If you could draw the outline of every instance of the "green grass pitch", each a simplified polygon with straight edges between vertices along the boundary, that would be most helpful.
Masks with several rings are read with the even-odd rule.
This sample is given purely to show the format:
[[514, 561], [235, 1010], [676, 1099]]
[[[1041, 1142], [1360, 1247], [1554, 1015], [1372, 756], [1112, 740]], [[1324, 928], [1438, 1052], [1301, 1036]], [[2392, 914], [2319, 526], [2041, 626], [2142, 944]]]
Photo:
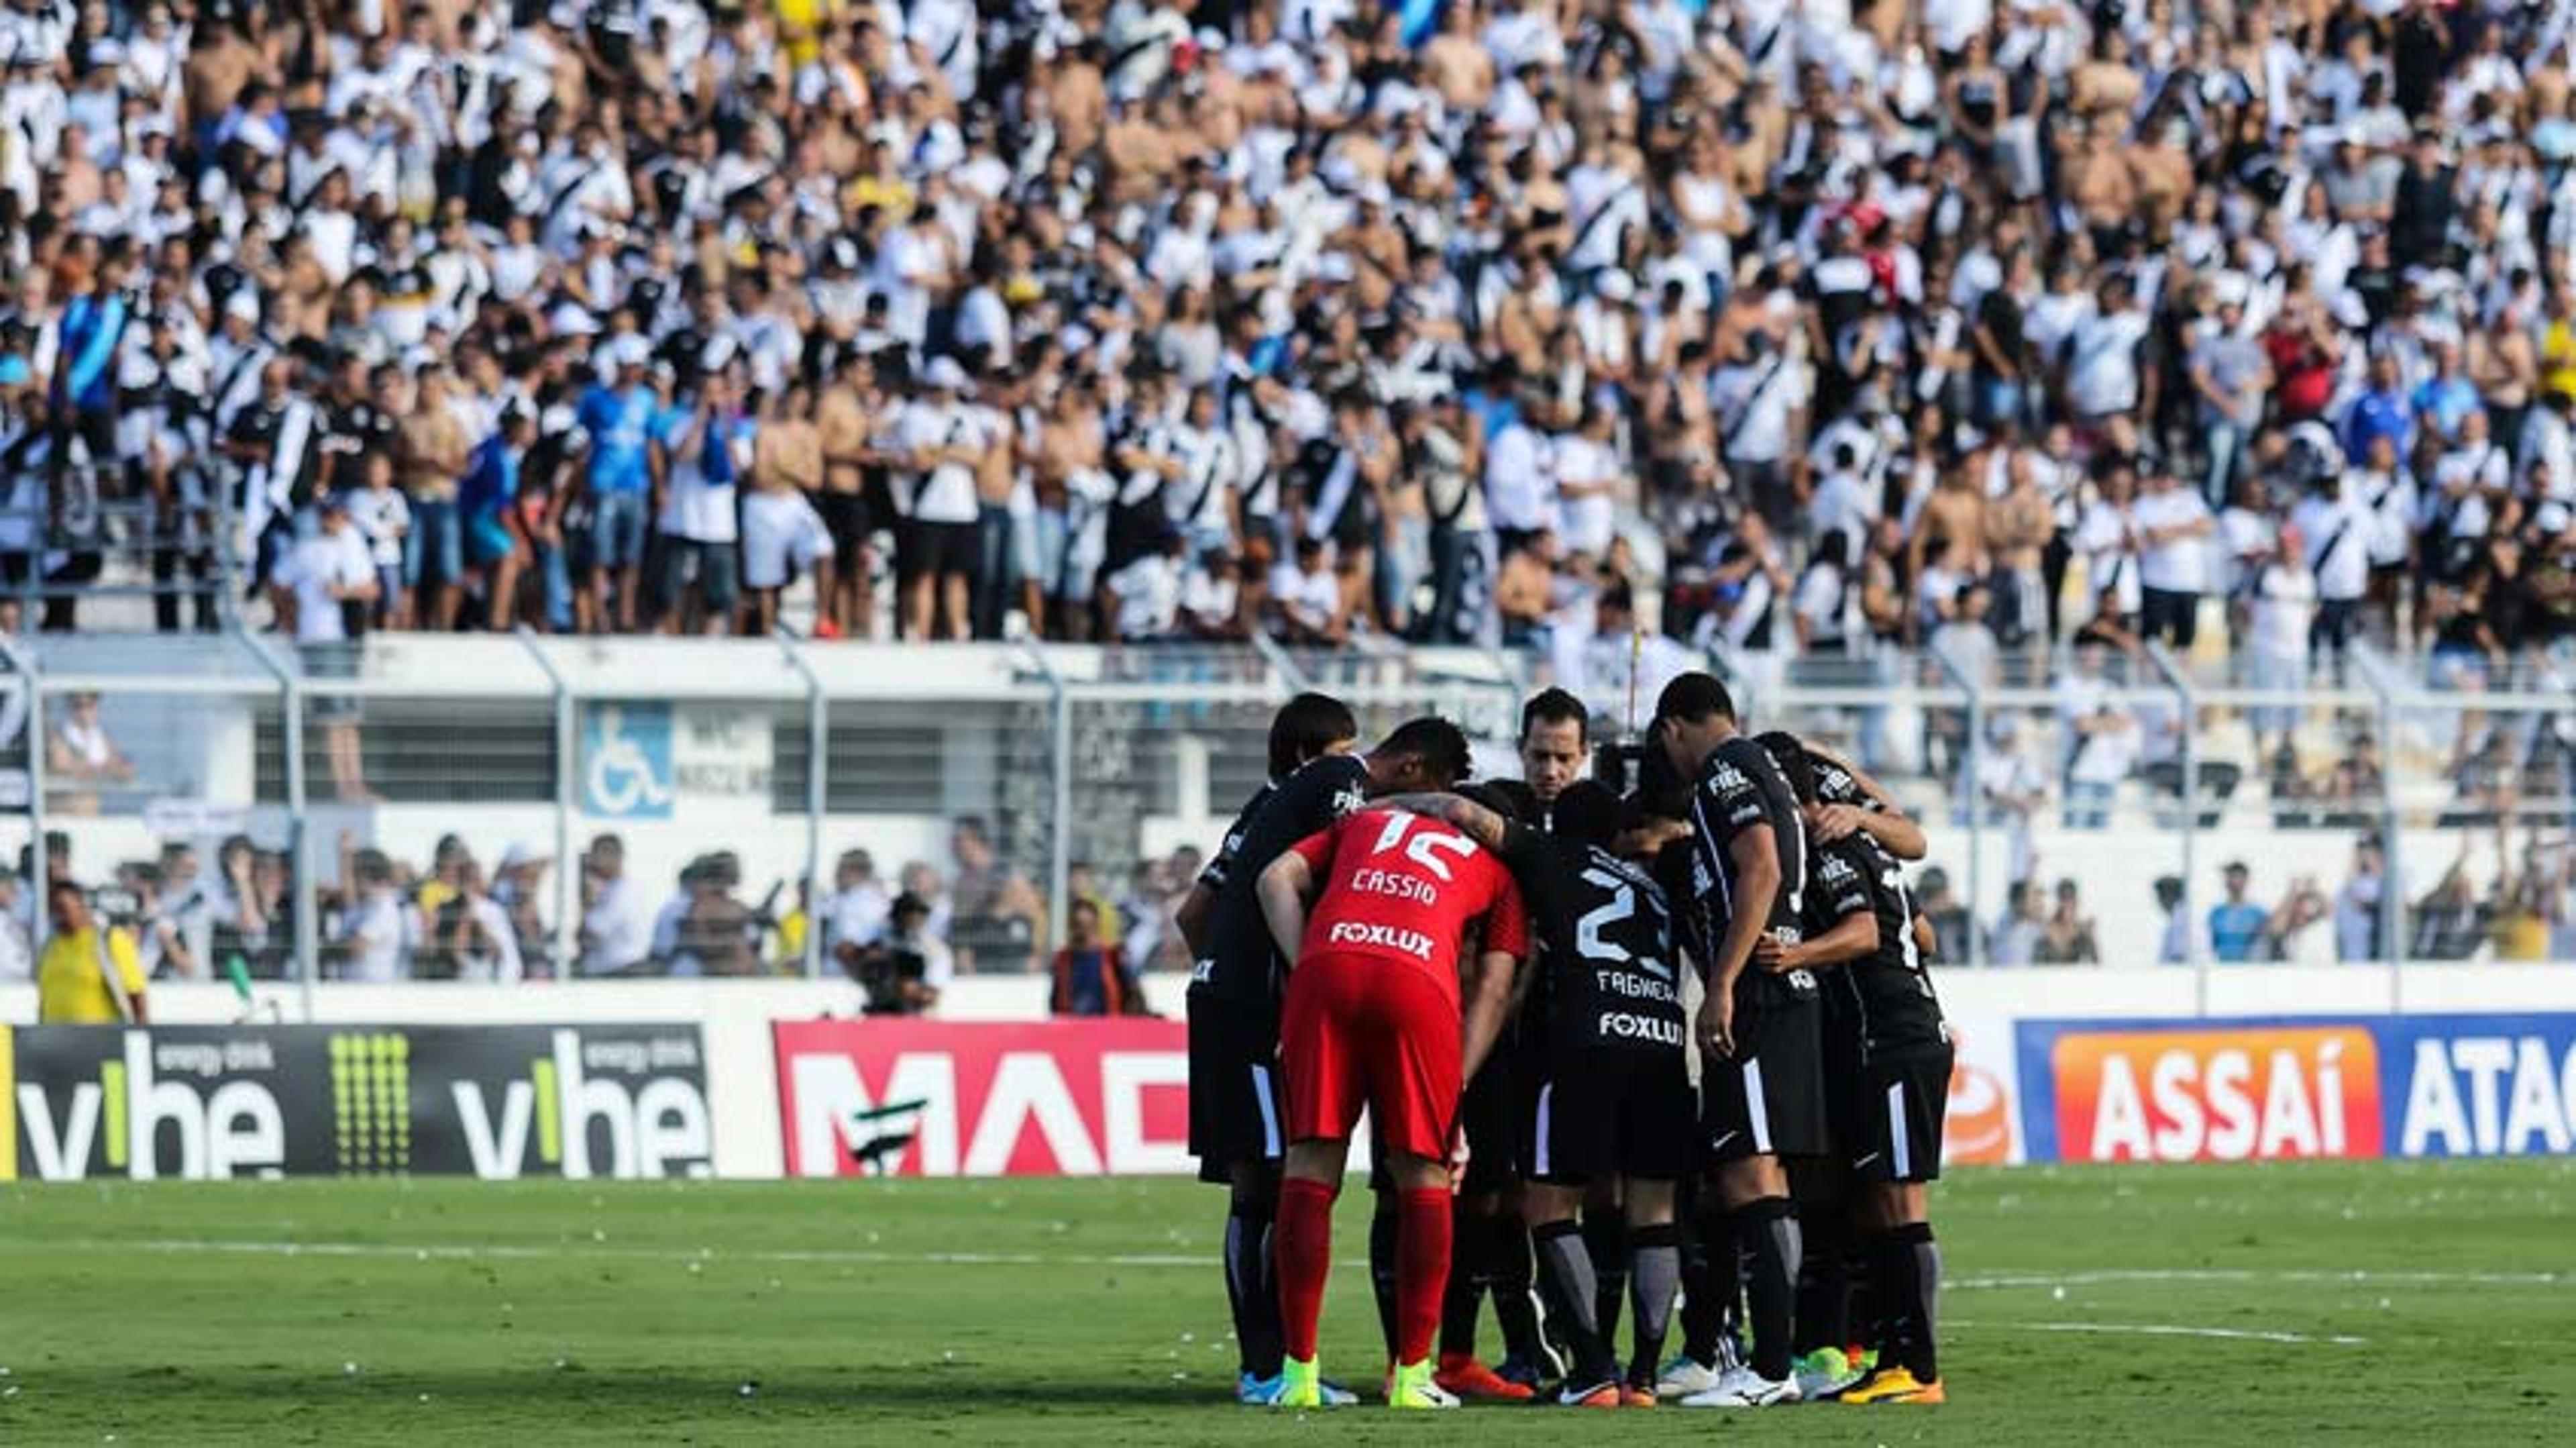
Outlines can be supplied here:
[[[1809, 1406], [1740, 1419], [1677, 1410], [1567, 1415], [1504, 1407], [1399, 1421], [1378, 1407], [1278, 1417], [1228, 1403], [1233, 1357], [1214, 1253], [1222, 1194], [1180, 1181], [508, 1184], [424, 1180], [6, 1187], [0, 1275], [0, 1443], [915, 1443], [1496, 1442], [1769, 1440], [1858, 1444], [2496, 1442], [2560, 1439], [2576, 1390], [2567, 1355], [2576, 1318], [2576, 1163], [2564, 1161], [1974, 1172], [1942, 1184], [1936, 1205], [1948, 1263], [1944, 1361], [1954, 1401], [1944, 1409]], [[1365, 1191], [1345, 1193], [1325, 1335], [1326, 1372], [1372, 1381], [1378, 1356], [1363, 1274]]]

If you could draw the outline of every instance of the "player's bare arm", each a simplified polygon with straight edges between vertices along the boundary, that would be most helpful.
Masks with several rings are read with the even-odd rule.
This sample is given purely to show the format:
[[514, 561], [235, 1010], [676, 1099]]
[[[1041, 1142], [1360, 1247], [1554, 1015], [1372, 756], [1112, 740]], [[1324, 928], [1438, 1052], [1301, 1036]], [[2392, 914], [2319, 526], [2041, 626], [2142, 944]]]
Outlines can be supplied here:
[[1282, 958], [1293, 966], [1304, 934], [1308, 909], [1314, 890], [1314, 877], [1304, 858], [1293, 851], [1283, 855], [1264, 870], [1256, 886], [1263, 915]]
[[1856, 832], [1865, 833], [1891, 856], [1904, 861], [1919, 861], [1928, 854], [1928, 839], [1920, 825], [1908, 817], [1885, 788], [1839, 751], [1815, 739], [1801, 738], [1800, 744], [1820, 762], [1834, 766], [1849, 775], [1855, 786], [1876, 805], [1875, 810], [1840, 804], [1822, 807], [1810, 827], [1819, 844], [1829, 844]]
[[1483, 848], [1499, 854], [1503, 847], [1507, 823], [1501, 816], [1459, 795], [1427, 792], [1397, 795], [1377, 802], [1383, 806], [1438, 820], [1464, 832]]
[[1741, 829], [1728, 843], [1729, 854], [1736, 867], [1734, 897], [1726, 930], [1718, 947], [1698, 1021], [1700, 1044], [1722, 1056], [1732, 1057], [1733, 988], [1751, 960], [1755, 942], [1764, 935], [1782, 880], [1772, 829], [1767, 823]]
[[1463, 1081], [1473, 1079], [1490, 1054], [1509, 1012], [1516, 970], [1516, 957], [1508, 952], [1485, 951], [1479, 954], [1464, 983], [1466, 989], [1463, 1017]]
[[1753, 959], [1758, 967], [1775, 974], [1840, 966], [1872, 954], [1879, 947], [1879, 932], [1875, 912], [1864, 910], [1847, 915], [1827, 933], [1786, 945], [1767, 933], [1756, 942]]

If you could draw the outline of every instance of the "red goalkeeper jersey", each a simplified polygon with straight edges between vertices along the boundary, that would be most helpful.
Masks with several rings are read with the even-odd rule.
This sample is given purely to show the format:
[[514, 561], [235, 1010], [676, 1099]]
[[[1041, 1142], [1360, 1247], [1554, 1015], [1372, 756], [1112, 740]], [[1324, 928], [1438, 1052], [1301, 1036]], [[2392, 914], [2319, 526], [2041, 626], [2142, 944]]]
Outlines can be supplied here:
[[1507, 868], [1468, 837], [1439, 821], [1381, 807], [1356, 813], [1296, 845], [1322, 887], [1301, 943], [1301, 958], [1325, 955], [1371, 958], [1430, 977], [1454, 1009], [1460, 1002], [1459, 962], [1469, 925], [1482, 920], [1482, 950], [1527, 957], [1529, 946], [1525, 903]]

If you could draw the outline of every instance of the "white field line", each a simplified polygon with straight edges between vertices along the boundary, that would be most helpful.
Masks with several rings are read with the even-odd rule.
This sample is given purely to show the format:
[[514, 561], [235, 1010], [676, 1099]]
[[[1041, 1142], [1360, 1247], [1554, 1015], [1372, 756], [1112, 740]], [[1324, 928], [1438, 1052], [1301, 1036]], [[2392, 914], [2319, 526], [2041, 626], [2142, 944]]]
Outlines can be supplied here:
[[2253, 1341], [2284, 1344], [2365, 1345], [2368, 1338], [2337, 1334], [2313, 1334], [2282, 1330], [2243, 1329], [2165, 1324], [2132, 1324], [2077, 1322], [2046, 1322], [2014, 1323], [1944, 1320], [1942, 1328], [1975, 1331], [1999, 1330], [2062, 1333], [2182, 1337]]
[[[1217, 1264], [1215, 1253], [898, 1252], [857, 1249], [756, 1250], [623, 1247], [595, 1242], [530, 1244], [300, 1242], [289, 1240], [165, 1238], [20, 1238], [20, 1245], [38, 1250], [129, 1251], [295, 1257], [538, 1261], [572, 1259], [902, 1266], [1074, 1266], [1148, 1268], [1206, 1268]], [[2055, 1273], [2019, 1271], [1949, 1277], [1943, 1284], [1947, 1290], [1985, 1290], [2132, 1283], [2282, 1283], [2515, 1286], [2552, 1286], [2576, 1283], [2576, 1276], [2552, 1272], [2525, 1273], [2361, 1270], [2139, 1269]], [[1366, 1264], [1346, 1257], [1337, 1265], [1359, 1271]]]

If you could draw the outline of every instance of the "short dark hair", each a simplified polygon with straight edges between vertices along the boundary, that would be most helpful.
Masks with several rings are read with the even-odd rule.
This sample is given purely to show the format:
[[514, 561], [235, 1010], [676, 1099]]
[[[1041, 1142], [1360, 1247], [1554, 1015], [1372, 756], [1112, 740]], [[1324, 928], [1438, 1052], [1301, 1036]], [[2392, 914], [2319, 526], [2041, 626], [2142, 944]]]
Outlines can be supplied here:
[[1542, 724], [1573, 723], [1576, 727], [1579, 741], [1589, 742], [1589, 712], [1585, 705], [1574, 695], [1562, 688], [1552, 686], [1531, 697], [1524, 705], [1520, 718], [1520, 737], [1526, 740], [1534, 728]]
[[1719, 717], [1733, 723], [1738, 717], [1734, 702], [1724, 684], [1709, 673], [1694, 671], [1679, 675], [1666, 685], [1659, 696], [1654, 717], [1657, 721], [1675, 719], [1691, 723]]
[[1551, 807], [1552, 832], [1560, 838], [1579, 844], [1607, 847], [1616, 839], [1624, 822], [1625, 810], [1622, 801], [1605, 786], [1593, 780], [1578, 780], [1559, 794]]
[[1270, 726], [1268, 740], [1269, 774], [1274, 778], [1283, 777], [1328, 751], [1331, 745], [1356, 738], [1359, 726], [1349, 706], [1336, 697], [1316, 692], [1303, 692], [1290, 699], [1277, 711]]
[[1770, 731], [1757, 736], [1756, 741], [1778, 765], [1794, 796], [1801, 805], [1814, 804], [1817, 799], [1817, 779], [1813, 760], [1799, 739], [1785, 731]]
[[1423, 716], [1404, 722], [1379, 745], [1378, 753], [1418, 758], [1433, 775], [1444, 784], [1455, 784], [1469, 773], [1469, 744], [1462, 730], [1454, 722], [1435, 716]]

